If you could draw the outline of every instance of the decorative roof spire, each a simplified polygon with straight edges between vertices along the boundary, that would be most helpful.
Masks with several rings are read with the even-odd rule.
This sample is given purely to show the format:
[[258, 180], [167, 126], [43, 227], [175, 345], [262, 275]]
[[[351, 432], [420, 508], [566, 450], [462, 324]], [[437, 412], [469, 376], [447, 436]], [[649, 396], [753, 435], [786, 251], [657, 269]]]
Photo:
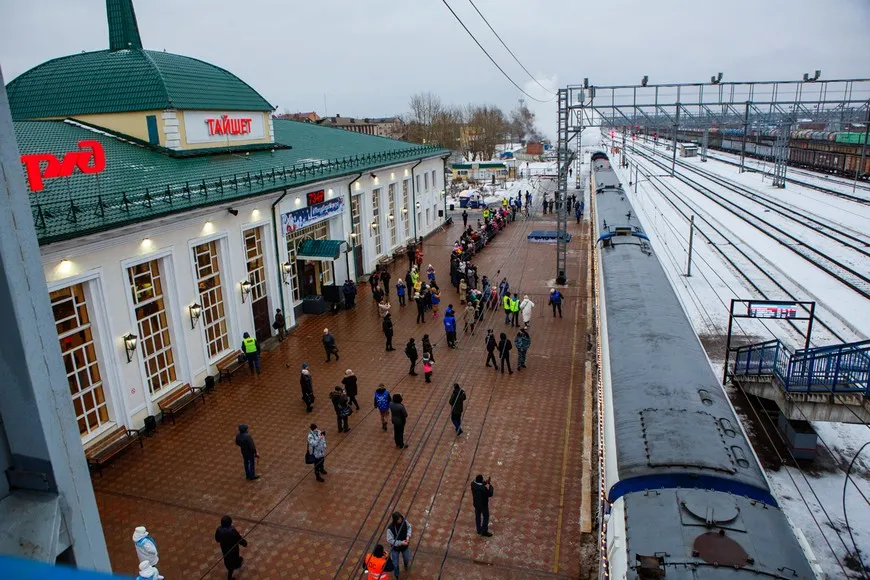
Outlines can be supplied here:
[[143, 49], [133, 5], [131, 0], [106, 0], [110, 46], [111, 51], [130, 49]]

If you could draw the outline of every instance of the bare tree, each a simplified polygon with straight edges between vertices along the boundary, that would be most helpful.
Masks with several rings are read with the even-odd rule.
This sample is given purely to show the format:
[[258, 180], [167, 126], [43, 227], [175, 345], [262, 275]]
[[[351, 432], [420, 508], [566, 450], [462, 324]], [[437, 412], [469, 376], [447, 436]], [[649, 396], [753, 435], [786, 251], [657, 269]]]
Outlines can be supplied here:
[[503, 112], [496, 106], [483, 105], [474, 107], [473, 112], [468, 123], [470, 149], [474, 159], [489, 160], [495, 155], [497, 145], [503, 142], [507, 128], [507, 124]]

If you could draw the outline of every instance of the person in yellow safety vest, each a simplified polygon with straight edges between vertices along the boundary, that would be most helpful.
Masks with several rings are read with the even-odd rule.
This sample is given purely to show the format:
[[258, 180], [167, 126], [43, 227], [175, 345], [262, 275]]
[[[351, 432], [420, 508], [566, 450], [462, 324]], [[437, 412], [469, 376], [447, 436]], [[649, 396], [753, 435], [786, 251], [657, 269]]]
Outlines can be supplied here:
[[483, 210], [483, 216], [484, 220], [488, 219], [489, 217], [489, 209], [485, 207]]
[[513, 297], [510, 301], [510, 308], [512, 316], [511, 325], [513, 327], [519, 327], [519, 302], [518, 295], [514, 292]]
[[507, 199], [503, 197], [502, 202], [502, 204], [503, 208], [507, 208], [508, 204]]
[[511, 301], [510, 294], [506, 293], [503, 298], [503, 306], [505, 313], [505, 324], [509, 324], [511, 317]]
[[256, 339], [251, 337], [249, 333], [245, 332], [243, 336], [242, 347], [241, 349], [248, 363], [250, 374], [253, 375], [256, 369], [257, 376], [261, 373], [260, 354], [260, 347], [259, 343]]

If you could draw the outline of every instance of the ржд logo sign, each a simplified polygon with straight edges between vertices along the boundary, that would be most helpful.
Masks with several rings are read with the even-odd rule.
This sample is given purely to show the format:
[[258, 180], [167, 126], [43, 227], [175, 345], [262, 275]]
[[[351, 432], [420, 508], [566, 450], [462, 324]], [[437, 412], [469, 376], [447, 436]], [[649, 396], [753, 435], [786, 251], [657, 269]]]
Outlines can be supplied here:
[[65, 153], [62, 160], [50, 153], [21, 155], [21, 160], [24, 165], [31, 191], [38, 192], [44, 189], [43, 179], [48, 179], [71, 176], [76, 166], [84, 174], [94, 174], [102, 172], [106, 166], [104, 149], [99, 142], [91, 140], [83, 140], [78, 142], [79, 151], [74, 151]]

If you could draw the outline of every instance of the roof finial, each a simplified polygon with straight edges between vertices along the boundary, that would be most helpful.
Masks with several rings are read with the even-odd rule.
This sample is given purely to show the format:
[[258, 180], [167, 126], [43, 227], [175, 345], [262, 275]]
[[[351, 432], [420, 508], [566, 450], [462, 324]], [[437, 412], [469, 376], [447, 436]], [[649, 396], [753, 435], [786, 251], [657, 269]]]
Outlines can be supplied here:
[[139, 32], [132, 0], [106, 0], [108, 22], [109, 30], [110, 50], [141, 49], [143, 48]]

